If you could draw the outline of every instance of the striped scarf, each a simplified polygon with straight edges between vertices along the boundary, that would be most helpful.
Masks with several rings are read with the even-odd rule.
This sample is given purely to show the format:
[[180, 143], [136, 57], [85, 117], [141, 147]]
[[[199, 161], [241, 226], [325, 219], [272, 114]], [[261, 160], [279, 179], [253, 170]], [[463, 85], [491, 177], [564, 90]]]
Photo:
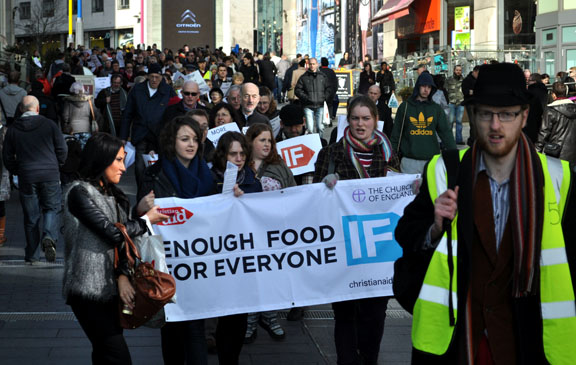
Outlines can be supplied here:
[[361, 179], [370, 177], [366, 169], [362, 164], [354, 151], [368, 153], [373, 151], [376, 146], [380, 146], [384, 161], [389, 162], [392, 157], [392, 148], [390, 143], [386, 136], [381, 132], [375, 129], [372, 138], [366, 143], [353, 137], [348, 126], [345, 128], [343, 141], [344, 147], [350, 157], [351, 160]]
[[[527, 138], [523, 132], [518, 142], [515, 164], [510, 177], [510, 212], [509, 218], [512, 230], [512, 234], [514, 254], [514, 267], [512, 280], [513, 290], [512, 294], [514, 298], [519, 298], [532, 296], [538, 293], [535, 277], [538, 273], [538, 265], [540, 258], [543, 223], [544, 195], [544, 179], [541, 162], [532, 143]], [[466, 332], [468, 345], [467, 354], [469, 361], [473, 359], [471, 319], [471, 297], [469, 289], [467, 300]], [[476, 142], [472, 149], [472, 166], [477, 166], [477, 160], [481, 151], [479, 146]]]

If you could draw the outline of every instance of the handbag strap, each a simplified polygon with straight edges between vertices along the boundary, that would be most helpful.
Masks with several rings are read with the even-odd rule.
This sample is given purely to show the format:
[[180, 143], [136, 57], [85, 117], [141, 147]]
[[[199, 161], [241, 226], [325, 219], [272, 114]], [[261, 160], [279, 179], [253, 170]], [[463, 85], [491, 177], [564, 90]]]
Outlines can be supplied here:
[[[124, 247], [127, 259], [130, 267], [134, 267], [135, 262], [135, 258], [141, 261], [141, 257], [137, 248], [128, 234], [125, 226], [120, 222], [115, 223], [115, 227], [121, 232], [124, 237], [125, 242]], [[119, 255], [118, 248], [116, 245], [115, 250], [114, 268], [118, 268]]]
[[405, 108], [404, 114], [402, 119], [402, 123], [400, 135], [398, 143], [397, 151], [397, 156], [399, 156], [400, 152], [400, 147], [403, 136], [403, 131], [405, 123], [405, 118], [408, 107], [408, 103], [406, 100], [405, 105], [406, 105]]
[[94, 111], [92, 103], [90, 98], [89, 97], [88, 101], [90, 108], [92, 119], [93, 121], [96, 120]]

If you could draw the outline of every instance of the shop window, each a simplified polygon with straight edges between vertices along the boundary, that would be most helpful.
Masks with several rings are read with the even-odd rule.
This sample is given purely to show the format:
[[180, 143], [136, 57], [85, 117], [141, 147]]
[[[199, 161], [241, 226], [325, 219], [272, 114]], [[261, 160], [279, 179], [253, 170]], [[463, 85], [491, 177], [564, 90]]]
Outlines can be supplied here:
[[550, 75], [555, 75], [556, 71], [554, 70], [556, 69], [555, 64], [555, 52], [546, 52], [544, 53], [545, 65], [545, 72]]
[[92, 12], [94, 13], [99, 12], [103, 12], [104, 10], [104, 5], [103, 0], [92, 0]]
[[564, 10], [576, 9], [576, 0], [564, 0]]
[[568, 27], [563, 27], [562, 30], [562, 42], [565, 43], [576, 43], [576, 26], [570, 26]]
[[567, 61], [566, 69], [568, 69], [572, 67], [576, 67], [576, 49], [568, 49], [566, 52], [566, 63]]
[[120, 10], [125, 9], [129, 9], [130, 7], [130, 0], [118, 0], [118, 9]]
[[42, 5], [42, 13], [43, 17], [53, 17], [55, 8], [54, 0], [43, 0]]
[[538, 1], [538, 14], [542, 14], [551, 12], [558, 11], [558, 0], [546, 0], [544, 1]]
[[552, 45], [556, 45], [557, 35], [557, 31], [556, 27], [551, 29], [546, 29], [542, 31], [542, 45], [545, 46]]
[[20, 20], [30, 20], [31, 18], [31, 3], [29, 2], [23, 2], [19, 4], [19, 10]]

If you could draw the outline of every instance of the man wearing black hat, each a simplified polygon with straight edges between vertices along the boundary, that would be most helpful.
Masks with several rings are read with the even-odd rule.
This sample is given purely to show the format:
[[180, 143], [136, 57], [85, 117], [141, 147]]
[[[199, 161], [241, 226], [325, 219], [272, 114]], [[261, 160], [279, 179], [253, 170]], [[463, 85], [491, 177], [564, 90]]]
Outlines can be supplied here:
[[126, 140], [130, 139], [136, 150], [135, 163], [137, 181], [138, 182], [145, 167], [142, 155], [158, 149], [157, 140], [161, 127], [161, 123], [163, 115], [168, 105], [170, 98], [176, 95], [174, 91], [164, 80], [161, 74], [161, 66], [157, 63], [151, 63], [148, 67], [148, 81], [134, 85], [128, 96], [125, 109], [122, 118], [120, 134], [121, 139]]
[[569, 195], [573, 174], [567, 162], [538, 154], [530, 141], [522, 132], [528, 117], [530, 100], [522, 70], [514, 64], [505, 63], [480, 66], [473, 96], [467, 101], [473, 108], [477, 139], [471, 148], [454, 155], [435, 156], [427, 165], [420, 191], [415, 199], [406, 209], [396, 228], [395, 239], [403, 247], [405, 259], [412, 253], [430, 260], [421, 286], [415, 285], [419, 294], [413, 308], [413, 363], [432, 364], [523, 364], [570, 363], [575, 359], [576, 313], [574, 282], [576, 278], [576, 210], [576, 194]]

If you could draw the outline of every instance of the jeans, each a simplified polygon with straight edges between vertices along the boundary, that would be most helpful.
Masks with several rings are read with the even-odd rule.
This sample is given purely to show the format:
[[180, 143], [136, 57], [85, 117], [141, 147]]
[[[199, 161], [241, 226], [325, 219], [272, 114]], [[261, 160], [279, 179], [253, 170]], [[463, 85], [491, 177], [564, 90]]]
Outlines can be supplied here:
[[[56, 242], [58, 238], [60, 224], [59, 217], [62, 201], [62, 193], [59, 180], [50, 182], [26, 183], [20, 183], [20, 200], [23, 210], [24, 227], [26, 240], [25, 255], [25, 260], [30, 261], [37, 260], [38, 256], [36, 252], [41, 239], [48, 238]], [[40, 225], [40, 217], [43, 223], [42, 231]]]
[[334, 333], [337, 356], [337, 364], [342, 365], [355, 365], [364, 364], [376, 365], [378, 361], [378, 356], [380, 348], [380, 344], [383, 336], [387, 305], [390, 297], [376, 297], [331, 303], [334, 311], [335, 323]]
[[324, 128], [322, 121], [323, 117], [323, 107], [316, 108], [304, 107], [304, 113], [306, 120], [306, 126], [309, 133], [319, 133], [321, 138]]
[[463, 127], [462, 126], [462, 119], [464, 111], [464, 106], [452, 104], [449, 104], [449, 123], [452, 129], [455, 121], [456, 125], [456, 133], [455, 137], [456, 143], [463, 143], [462, 131]]

